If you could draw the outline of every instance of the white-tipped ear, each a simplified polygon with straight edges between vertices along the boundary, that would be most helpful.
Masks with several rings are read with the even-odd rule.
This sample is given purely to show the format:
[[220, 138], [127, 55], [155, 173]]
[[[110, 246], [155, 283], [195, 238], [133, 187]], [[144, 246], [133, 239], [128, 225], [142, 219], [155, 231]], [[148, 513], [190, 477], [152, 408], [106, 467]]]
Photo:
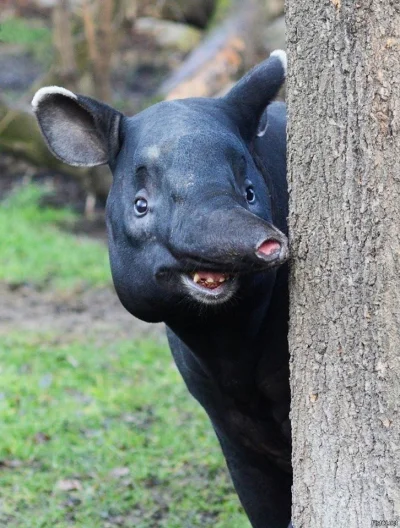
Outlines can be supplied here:
[[63, 95], [72, 99], [77, 100], [77, 96], [72, 92], [62, 87], [54, 86], [44, 87], [39, 89], [35, 94], [32, 100], [32, 107], [34, 111], [36, 111], [41, 101], [50, 95], [55, 94]]
[[277, 50], [266, 60], [258, 65], [245, 75], [230, 91], [224, 98], [228, 111], [238, 126], [240, 134], [247, 141], [251, 141], [257, 132], [261, 117], [266, 107], [278, 93], [285, 81], [286, 67], [286, 56], [285, 52], [281, 50]]
[[32, 101], [32, 106], [44, 138], [49, 148], [58, 159], [73, 166], [94, 166], [109, 163], [118, 153], [120, 146], [120, 123], [122, 114], [109, 106], [94, 99], [76, 94], [62, 87], [51, 86], [39, 89]]
[[274, 51], [269, 55], [272, 56], [278, 57], [281, 62], [285, 73], [285, 78], [287, 75], [287, 55], [285, 51], [279, 49]]

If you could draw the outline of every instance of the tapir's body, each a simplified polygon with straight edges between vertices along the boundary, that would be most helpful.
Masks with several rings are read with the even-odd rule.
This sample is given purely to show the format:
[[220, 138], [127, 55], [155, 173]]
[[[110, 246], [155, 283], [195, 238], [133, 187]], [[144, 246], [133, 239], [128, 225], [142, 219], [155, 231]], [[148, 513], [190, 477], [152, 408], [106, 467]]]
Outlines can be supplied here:
[[54, 154], [70, 164], [91, 166], [106, 163], [110, 165], [114, 178], [107, 204], [107, 219], [111, 265], [115, 287], [122, 303], [134, 315], [148, 321], [165, 321], [174, 359], [191, 393], [207, 411], [220, 442], [238, 494], [254, 528], [286, 528], [290, 520], [291, 494], [291, 459], [289, 409], [290, 404], [287, 335], [288, 308], [287, 265], [286, 111], [283, 103], [270, 103], [284, 80], [286, 64], [283, 52], [275, 52], [271, 58], [248, 74], [223, 99], [191, 99], [158, 104], [131, 118], [93, 100], [56, 87], [40, 90], [32, 102], [43, 133]]
[[[286, 527], [290, 521], [291, 489], [291, 451], [289, 414], [290, 400], [287, 333], [288, 311], [287, 264], [256, 282], [247, 298], [243, 299], [231, 310], [212, 317], [203, 316], [167, 321], [167, 333], [173, 357], [190, 392], [207, 411], [219, 439], [237, 491], [253, 525], [258, 528]], [[268, 126], [264, 135], [256, 139], [254, 147], [271, 192], [275, 194], [274, 224], [286, 233], [287, 201], [286, 174], [286, 110], [282, 103], [272, 103], [268, 110]], [[265, 150], [268, 154], [266, 160], [263, 154]], [[271, 161], [271, 151], [275, 157]]]

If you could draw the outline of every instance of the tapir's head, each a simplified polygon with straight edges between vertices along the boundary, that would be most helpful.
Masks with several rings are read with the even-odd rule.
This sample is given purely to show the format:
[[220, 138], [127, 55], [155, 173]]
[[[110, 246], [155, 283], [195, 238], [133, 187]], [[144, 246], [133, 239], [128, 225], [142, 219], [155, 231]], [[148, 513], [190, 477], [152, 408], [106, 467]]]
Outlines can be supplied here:
[[273, 225], [270, 190], [249, 149], [250, 144], [256, 134], [261, 115], [284, 81], [285, 73], [285, 54], [278, 51], [244, 77], [225, 97], [217, 99], [190, 99], [159, 103], [132, 117], [126, 117], [107, 105], [58, 87], [43, 88], [37, 92], [32, 103], [44, 137], [55, 156], [71, 165], [88, 167], [109, 163], [114, 178], [107, 204], [107, 218], [111, 267], [116, 290], [124, 306], [134, 315], [148, 321], [167, 320], [172, 314], [194, 308], [214, 310], [239, 294], [249, 283], [249, 275], [273, 269], [287, 259], [287, 238]]

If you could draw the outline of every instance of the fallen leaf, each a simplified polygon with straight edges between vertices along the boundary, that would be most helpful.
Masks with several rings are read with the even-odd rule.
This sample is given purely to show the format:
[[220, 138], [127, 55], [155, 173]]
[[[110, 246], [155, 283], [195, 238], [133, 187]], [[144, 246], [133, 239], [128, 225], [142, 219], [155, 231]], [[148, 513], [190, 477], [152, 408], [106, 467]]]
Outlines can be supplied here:
[[22, 466], [22, 461], [17, 459], [13, 459], [11, 460], [0, 460], [0, 468], [4, 467], [5, 468], [17, 468]]
[[39, 444], [43, 444], [51, 440], [51, 438], [48, 434], [41, 432], [39, 432], [35, 434], [33, 438], [34, 443]]
[[129, 475], [130, 471], [131, 470], [127, 467], [117, 467], [110, 471], [110, 473], [109, 473], [112, 478], [120, 478]]
[[73, 356], [69, 355], [66, 359], [69, 364], [74, 368], [77, 368], [79, 365], [79, 363]]
[[67, 491], [82, 490], [82, 486], [79, 480], [75, 479], [67, 479], [63, 480], [59, 480], [57, 484], [57, 488], [62, 491]]

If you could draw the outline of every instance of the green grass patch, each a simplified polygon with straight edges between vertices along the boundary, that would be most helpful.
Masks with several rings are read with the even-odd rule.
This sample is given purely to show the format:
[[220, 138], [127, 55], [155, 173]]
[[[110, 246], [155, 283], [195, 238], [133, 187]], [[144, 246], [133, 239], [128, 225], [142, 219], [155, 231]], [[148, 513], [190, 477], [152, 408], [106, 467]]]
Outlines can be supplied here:
[[47, 27], [30, 24], [27, 20], [15, 17], [16, 18], [10, 18], [2, 22], [0, 26], [0, 39], [3, 43], [20, 44], [27, 44], [32, 45], [41, 40], [51, 41], [51, 32]]
[[24, 46], [27, 50], [33, 54], [35, 58], [42, 61], [43, 63], [48, 64], [52, 57], [52, 42], [51, 29], [38, 19], [27, 19], [16, 17], [12, 17], [1, 22], [0, 27], [0, 43], [9, 44], [15, 44]]
[[92, 343], [61, 343], [55, 335], [0, 336], [0, 420], [2, 427], [0, 438], [0, 525], [10, 528], [107, 528], [118, 526], [133, 528], [181, 528], [185, 527], [242, 528], [249, 527], [229, 480], [216, 438], [202, 409], [188, 394], [166, 347], [149, 342], [136, 343], [124, 342], [102, 347]]
[[79, 238], [61, 229], [60, 224], [73, 224], [75, 216], [71, 211], [40, 207], [39, 203], [44, 190], [36, 186], [30, 185], [24, 187], [0, 204], [0, 280], [10, 283], [21, 283], [26, 282], [66, 289], [82, 285], [103, 286], [111, 282], [107, 250], [104, 244], [83, 237]]

